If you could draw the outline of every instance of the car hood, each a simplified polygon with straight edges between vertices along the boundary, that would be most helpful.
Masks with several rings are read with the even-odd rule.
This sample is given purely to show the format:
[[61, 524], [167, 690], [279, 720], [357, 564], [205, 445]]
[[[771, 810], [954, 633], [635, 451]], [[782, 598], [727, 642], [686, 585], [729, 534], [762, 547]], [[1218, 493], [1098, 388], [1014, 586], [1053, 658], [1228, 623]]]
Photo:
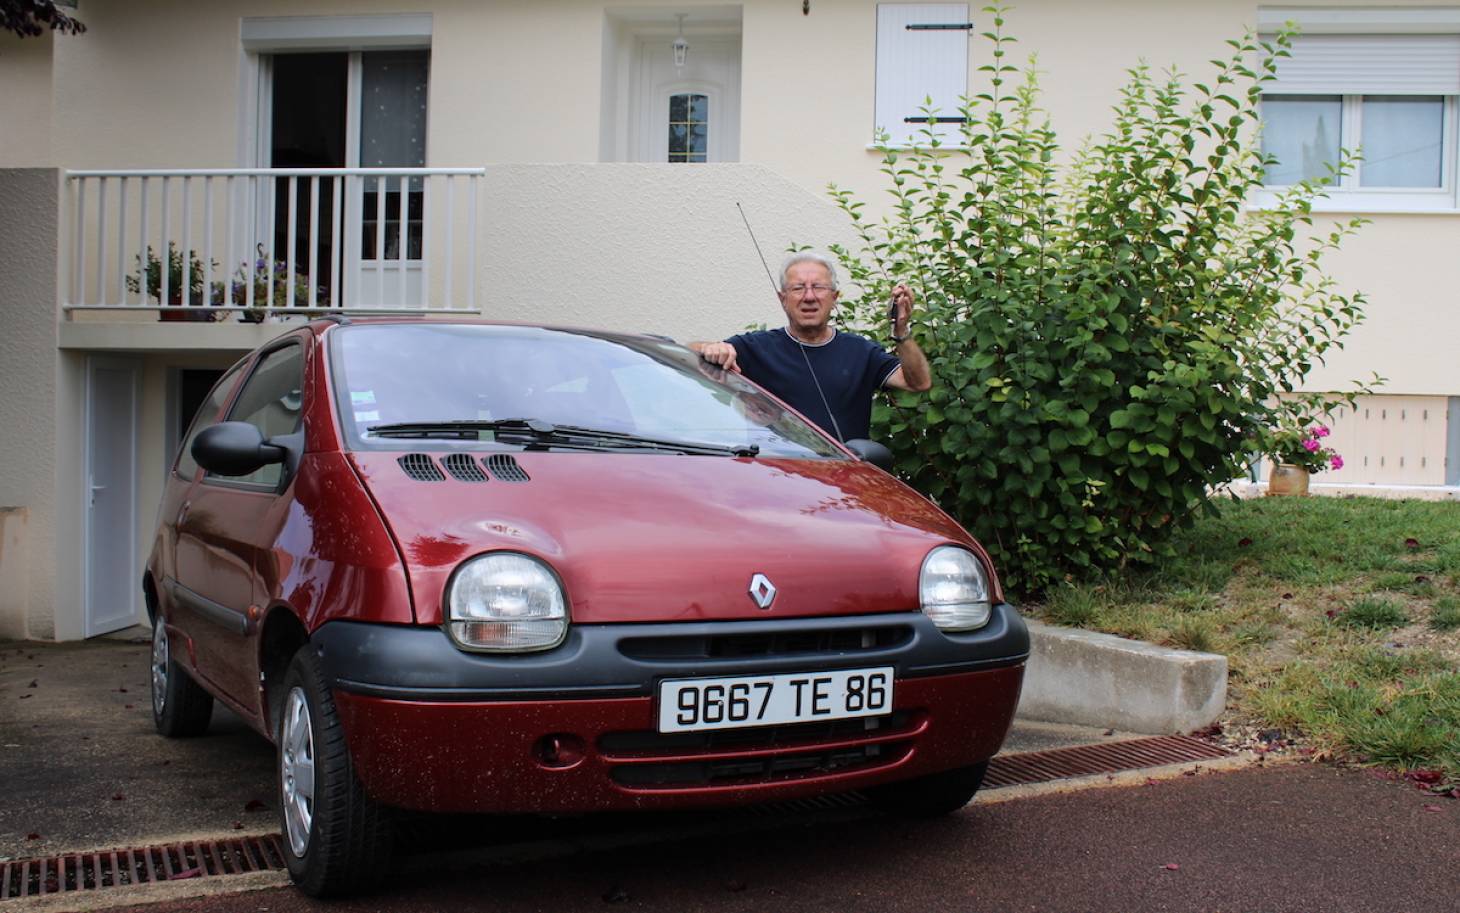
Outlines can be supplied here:
[[[684, 621], [853, 614], [917, 609], [920, 563], [933, 546], [954, 541], [971, 547], [988, 563], [987, 556], [960, 526], [907, 486], [868, 464], [847, 460], [780, 460], [704, 456], [531, 452], [499, 455], [520, 470], [516, 482], [510, 466], [482, 474], [481, 453], [454, 455], [455, 465], [442, 464], [444, 454], [361, 452], [350, 457], [396, 539], [411, 582], [418, 623], [440, 623], [442, 598], [452, 572], [465, 559], [490, 550], [512, 550], [536, 556], [554, 567], [564, 584], [575, 623]], [[755, 574], [764, 574], [777, 590], [769, 609], [760, 609], [749, 592]]]

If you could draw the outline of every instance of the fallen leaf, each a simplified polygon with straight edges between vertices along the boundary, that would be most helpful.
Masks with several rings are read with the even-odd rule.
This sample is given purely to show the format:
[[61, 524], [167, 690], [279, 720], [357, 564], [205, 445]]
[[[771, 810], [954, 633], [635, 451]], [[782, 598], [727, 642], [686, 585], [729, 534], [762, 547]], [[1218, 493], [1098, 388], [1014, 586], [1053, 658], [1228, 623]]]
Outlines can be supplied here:
[[121, 793], [116, 793], [111, 797], [113, 801], [121, 801], [125, 799], [125, 795]]
[[1282, 594], [1281, 598], [1286, 600], [1290, 600], [1294, 598], [1294, 593], [1289, 592]]
[[32, 841], [41, 839], [41, 834], [33, 832], [27, 834], [26, 841]]
[[1443, 811], [1442, 807], [1437, 805], [1425, 805], [1424, 810], [1431, 812], [1439, 812]]
[[235, 830], [239, 830], [243, 829], [243, 823], [240, 821], [234, 821], [231, 827]]
[[1169, 871], [1176, 871], [1180, 869], [1180, 865], [1176, 863], [1166, 863], [1163, 868]]
[[202, 869], [197, 867], [177, 872], [170, 876], [168, 880], [175, 880], [188, 879], [198, 877], [203, 874]]
[[132, 704], [125, 704], [123, 709], [134, 709], [134, 705]]
[[1410, 537], [1405, 539], [1404, 543], [1406, 547], [1411, 550], [1415, 550], [1419, 548], [1420, 544], [1416, 538]]
[[1414, 578], [1414, 582], [1419, 583], [1425, 583], [1429, 582], [1430, 578], [1424, 575], [1418, 575]]
[[265, 810], [266, 806], [262, 801], [255, 799], [251, 799], [246, 804], [244, 808], [245, 812], [256, 812]]
[[117, 690], [118, 693], [128, 693], [128, 689], [125, 687], [119, 687]]
[[1239, 547], [1245, 547], [1250, 546], [1252, 542], [1251, 538], [1247, 537], [1243, 537], [1237, 543]]
[[29, 688], [33, 689], [38, 687], [38, 680], [31, 680], [27, 686]]
[[30, 694], [24, 694], [19, 697], [20, 700], [28, 699], [33, 696]]

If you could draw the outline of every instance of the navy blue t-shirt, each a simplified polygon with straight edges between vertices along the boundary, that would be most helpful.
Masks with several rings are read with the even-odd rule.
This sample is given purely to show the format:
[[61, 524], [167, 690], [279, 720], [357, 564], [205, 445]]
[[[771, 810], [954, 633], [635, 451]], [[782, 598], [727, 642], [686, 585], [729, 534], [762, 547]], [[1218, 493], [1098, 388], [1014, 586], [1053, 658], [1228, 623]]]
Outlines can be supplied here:
[[[869, 436], [872, 396], [900, 365], [900, 360], [871, 341], [858, 335], [837, 331], [832, 339], [820, 345], [804, 344], [793, 338], [785, 328], [739, 334], [726, 340], [735, 348], [738, 362], [743, 375], [770, 391], [835, 437], [839, 427], [843, 441]], [[808, 359], [835, 419], [833, 423], [807, 367]]]

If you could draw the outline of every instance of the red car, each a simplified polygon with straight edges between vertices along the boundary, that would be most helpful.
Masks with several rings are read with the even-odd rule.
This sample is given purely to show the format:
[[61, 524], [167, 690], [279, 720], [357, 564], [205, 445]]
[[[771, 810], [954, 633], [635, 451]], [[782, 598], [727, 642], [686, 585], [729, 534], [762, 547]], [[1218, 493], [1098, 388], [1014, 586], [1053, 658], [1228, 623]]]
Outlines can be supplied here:
[[953, 519], [864, 457], [879, 448], [862, 441], [845, 448], [738, 374], [726, 375], [667, 339], [557, 328], [466, 322], [338, 318], [313, 323], [264, 345], [228, 371], [200, 410], [173, 464], [143, 585], [154, 628], [151, 694], [157, 729], [170, 737], [203, 732], [216, 698], [277, 744], [281, 818], [291, 876], [311, 895], [356, 891], [380, 874], [392, 846], [391, 810], [542, 813], [703, 807], [858, 790], [903, 812], [938, 813], [960, 808], [976, 791], [1014, 716], [1030, 641], [1023, 621], [1004, 600], [986, 553]]

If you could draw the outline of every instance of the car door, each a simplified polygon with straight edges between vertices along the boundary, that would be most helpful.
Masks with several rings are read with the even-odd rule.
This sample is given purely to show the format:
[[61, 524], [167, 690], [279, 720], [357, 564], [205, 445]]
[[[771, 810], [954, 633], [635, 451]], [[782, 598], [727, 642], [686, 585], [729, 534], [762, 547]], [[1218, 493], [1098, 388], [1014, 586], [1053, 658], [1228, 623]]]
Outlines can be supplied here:
[[[290, 490], [284, 464], [274, 462], [246, 476], [228, 477], [205, 471], [188, 494], [177, 519], [177, 571], [173, 599], [186, 616], [196, 652], [198, 671], [243, 711], [254, 716], [260, 713], [257, 643], [261, 590], [255, 581], [260, 552], [269, 548], [275, 533], [268, 528], [270, 509]], [[301, 432], [304, 349], [303, 340], [293, 338], [259, 355], [224, 420], [246, 422], [257, 426], [267, 440]]]

